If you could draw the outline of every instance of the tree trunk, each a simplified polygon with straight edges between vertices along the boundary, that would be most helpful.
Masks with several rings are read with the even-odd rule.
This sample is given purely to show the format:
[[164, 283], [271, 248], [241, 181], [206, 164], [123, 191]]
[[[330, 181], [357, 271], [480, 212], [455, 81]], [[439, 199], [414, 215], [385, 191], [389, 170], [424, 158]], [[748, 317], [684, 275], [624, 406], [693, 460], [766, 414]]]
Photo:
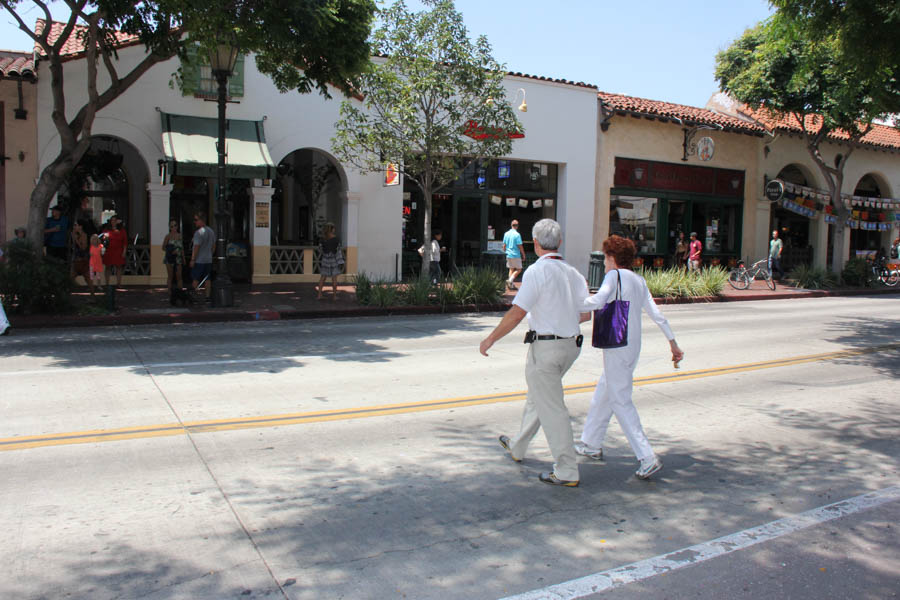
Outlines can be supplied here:
[[51, 200], [62, 185], [69, 174], [74, 168], [75, 164], [70, 153], [61, 151], [59, 156], [48, 167], [44, 169], [30, 197], [27, 227], [27, 238], [34, 248], [39, 251], [43, 247], [46, 219]]
[[836, 222], [833, 226], [832, 233], [832, 240], [833, 252], [831, 269], [835, 274], [840, 275], [846, 263], [847, 256], [844, 253], [844, 241], [848, 230], [847, 225], [851, 211], [843, 206], [842, 201], [835, 211], [836, 215]]
[[429, 178], [426, 176], [425, 184], [423, 187], [424, 198], [423, 203], [424, 213], [423, 226], [423, 247], [422, 262], [420, 274], [420, 279], [429, 279], [430, 275], [430, 266], [432, 258], [432, 237], [431, 233], [432, 223], [432, 186]]

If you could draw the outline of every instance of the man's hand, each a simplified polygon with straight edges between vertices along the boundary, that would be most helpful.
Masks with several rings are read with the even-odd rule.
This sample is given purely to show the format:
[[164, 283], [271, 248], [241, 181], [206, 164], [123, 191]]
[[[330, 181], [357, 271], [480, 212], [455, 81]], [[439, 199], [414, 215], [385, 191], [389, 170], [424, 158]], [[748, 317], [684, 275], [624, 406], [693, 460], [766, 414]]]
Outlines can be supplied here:
[[191, 259], [189, 263], [189, 265], [192, 269], [195, 265], [195, 260], [193, 259]]
[[501, 321], [488, 337], [483, 340], [479, 346], [479, 350], [482, 355], [488, 356], [487, 352], [497, 340], [501, 339], [516, 327], [522, 319], [526, 316], [527, 312], [517, 305], [513, 305], [504, 316]]

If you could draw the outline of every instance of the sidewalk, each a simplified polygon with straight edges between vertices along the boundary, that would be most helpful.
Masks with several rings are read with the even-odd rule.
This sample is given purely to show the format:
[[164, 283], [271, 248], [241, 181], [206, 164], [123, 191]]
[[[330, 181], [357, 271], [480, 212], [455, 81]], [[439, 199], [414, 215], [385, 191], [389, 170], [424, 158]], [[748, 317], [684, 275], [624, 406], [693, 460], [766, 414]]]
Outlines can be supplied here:
[[[481, 312], [506, 310], [515, 294], [508, 290], [501, 305], [466, 305], [449, 307], [443, 311], [439, 306], [408, 306], [384, 308], [360, 306], [355, 301], [355, 286], [339, 285], [337, 300], [332, 300], [330, 290], [323, 300], [316, 300], [315, 283], [269, 284], [264, 285], [238, 284], [234, 285], [234, 307], [218, 308], [204, 302], [182, 307], [170, 307], [168, 291], [163, 287], [131, 286], [119, 288], [116, 293], [116, 311], [110, 314], [106, 309], [106, 297], [100, 294], [92, 299], [87, 291], [80, 288], [73, 296], [76, 312], [63, 315], [8, 315], [14, 332], [19, 329], [150, 324], [161, 324], [345, 317], [414, 314], [438, 314], [442, 312]], [[747, 290], [738, 291], [726, 285], [721, 297], [657, 299], [658, 304], [696, 303], [882, 294], [900, 294], [900, 288], [890, 289], [807, 290], [779, 285], [775, 291], [769, 290], [762, 281], [757, 281]]]

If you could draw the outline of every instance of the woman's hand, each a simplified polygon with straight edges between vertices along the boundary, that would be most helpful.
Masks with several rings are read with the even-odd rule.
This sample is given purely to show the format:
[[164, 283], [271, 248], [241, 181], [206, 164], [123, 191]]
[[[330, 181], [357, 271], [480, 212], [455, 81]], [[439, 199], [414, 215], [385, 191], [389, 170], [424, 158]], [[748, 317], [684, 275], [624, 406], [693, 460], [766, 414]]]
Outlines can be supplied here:
[[673, 338], [670, 342], [670, 348], [672, 353], [672, 357], [673, 363], [678, 364], [684, 357], [684, 352], [680, 348], [677, 343]]

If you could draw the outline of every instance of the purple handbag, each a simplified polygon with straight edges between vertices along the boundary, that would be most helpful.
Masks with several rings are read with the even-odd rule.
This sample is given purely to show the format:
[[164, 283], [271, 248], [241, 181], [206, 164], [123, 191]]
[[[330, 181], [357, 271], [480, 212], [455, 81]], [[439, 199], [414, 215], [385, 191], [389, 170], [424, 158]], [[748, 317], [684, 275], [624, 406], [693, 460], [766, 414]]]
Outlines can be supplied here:
[[593, 311], [593, 325], [592, 346], [596, 348], [617, 348], [626, 346], [628, 342], [628, 314], [630, 302], [621, 300], [621, 278], [617, 269], [617, 281], [616, 298], [608, 303], [602, 308]]

